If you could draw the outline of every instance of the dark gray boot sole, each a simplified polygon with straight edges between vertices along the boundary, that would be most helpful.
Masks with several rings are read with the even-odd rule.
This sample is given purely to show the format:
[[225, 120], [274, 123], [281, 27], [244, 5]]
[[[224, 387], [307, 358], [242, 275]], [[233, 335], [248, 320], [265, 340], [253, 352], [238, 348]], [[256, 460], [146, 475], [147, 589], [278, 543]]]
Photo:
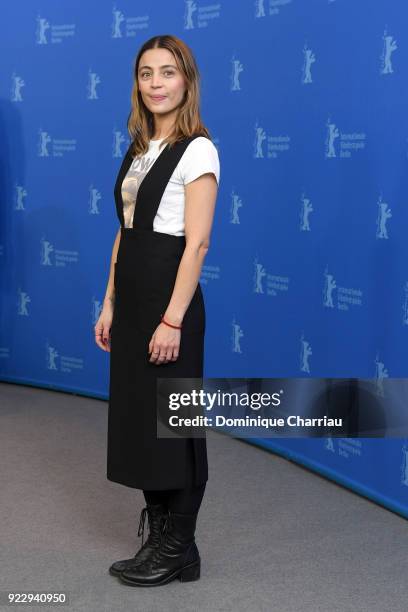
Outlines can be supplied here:
[[200, 577], [200, 560], [178, 569], [164, 579], [158, 582], [152, 583], [147, 583], [143, 582], [139, 583], [132, 580], [127, 579], [121, 575], [119, 576], [122, 583], [133, 586], [151, 587], [164, 585], [172, 581], [177, 578], [179, 578], [180, 582], [188, 582], [198, 580]]

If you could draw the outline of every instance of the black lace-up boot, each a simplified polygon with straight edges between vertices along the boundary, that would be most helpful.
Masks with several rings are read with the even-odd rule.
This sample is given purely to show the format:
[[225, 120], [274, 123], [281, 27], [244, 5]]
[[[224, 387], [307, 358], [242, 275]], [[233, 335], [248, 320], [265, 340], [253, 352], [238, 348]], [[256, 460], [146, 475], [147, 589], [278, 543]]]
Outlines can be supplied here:
[[[113, 575], [119, 576], [121, 571], [135, 565], [145, 562], [148, 558], [159, 546], [163, 529], [168, 512], [167, 508], [163, 504], [152, 505], [148, 504], [141, 511], [139, 526], [138, 531], [138, 537], [142, 536], [142, 546], [133, 558], [118, 561], [112, 564], [108, 571]], [[149, 535], [145, 543], [144, 541], [144, 530], [146, 514], [148, 515]]]
[[130, 567], [121, 572], [120, 579], [124, 583], [135, 586], [158, 586], [163, 585], [177, 578], [182, 582], [198, 580], [200, 576], [200, 558], [194, 535], [196, 526], [197, 514], [184, 514], [174, 513], [170, 511], [165, 521], [160, 546], [149, 557], [145, 563], [134, 567]]

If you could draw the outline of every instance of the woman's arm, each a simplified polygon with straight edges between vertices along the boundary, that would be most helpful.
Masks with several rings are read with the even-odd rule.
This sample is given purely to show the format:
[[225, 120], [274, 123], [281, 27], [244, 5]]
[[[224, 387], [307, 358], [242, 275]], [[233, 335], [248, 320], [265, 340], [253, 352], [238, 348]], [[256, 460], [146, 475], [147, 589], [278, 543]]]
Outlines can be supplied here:
[[102, 309], [99, 317], [94, 329], [95, 333], [95, 342], [103, 350], [110, 352], [110, 347], [109, 343], [110, 339], [110, 332], [113, 318], [115, 295], [114, 280], [115, 266], [121, 235], [120, 227], [113, 243], [108, 282]]
[[[210, 238], [218, 187], [214, 174], [207, 172], [185, 186], [185, 231], [186, 245], [179, 265], [175, 283], [171, 298], [164, 314], [164, 318], [169, 324], [180, 325], [197, 287], [199, 281], [202, 265], [210, 243]], [[174, 361], [178, 358], [181, 335], [181, 331], [160, 323], [156, 329], [150, 341], [148, 352], [151, 353], [150, 361], [159, 364]]]
[[106, 291], [104, 301], [104, 306], [106, 302], [107, 304], [113, 306], [114, 304], [115, 293], [114, 284], [114, 267], [117, 260], [117, 256], [121, 235], [121, 229], [119, 228], [113, 245], [110, 266], [109, 277]]
[[185, 313], [190, 303], [198, 284], [201, 272], [202, 265], [209, 248], [211, 231], [218, 188], [216, 180], [212, 173], [208, 173], [185, 185], [185, 230], [186, 246], [180, 262], [172, 296], [164, 315], [165, 320], [175, 325], [181, 325]]

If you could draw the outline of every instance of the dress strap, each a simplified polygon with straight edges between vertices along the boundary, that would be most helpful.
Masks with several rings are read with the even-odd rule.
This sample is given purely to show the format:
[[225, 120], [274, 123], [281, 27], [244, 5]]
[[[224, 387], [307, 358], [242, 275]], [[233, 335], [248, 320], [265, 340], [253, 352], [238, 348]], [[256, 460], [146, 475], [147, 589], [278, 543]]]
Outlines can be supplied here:
[[177, 165], [190, 142], [200, 135], [196, 134], [175, 143], [170, 149], [168, 143], [160, 153], [143, 179], [139, 187], [137, 195], [133, 218], [133, 228], [138, 229], [153, 230], [153, 223], [164, 192], [169, 181]]
[[121, 227], [124, 227], [124, 223], [123, 202], [121, 190], [123, 181], [129, 168], [130, 168], [132, 161], [132, 157], [131, 152], [132, 142], [130, 144], [123, 159], [116, 178], [114, 189], [114, 196], [117, 214]]

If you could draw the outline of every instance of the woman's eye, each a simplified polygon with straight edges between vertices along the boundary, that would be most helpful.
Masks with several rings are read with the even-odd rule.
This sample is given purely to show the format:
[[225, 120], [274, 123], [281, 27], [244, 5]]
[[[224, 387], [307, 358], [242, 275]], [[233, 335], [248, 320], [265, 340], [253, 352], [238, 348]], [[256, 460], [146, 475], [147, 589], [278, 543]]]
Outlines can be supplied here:
[[[169, 75], [173, 75], [175, 73], [172, 71], [165, 71], [165, 74]], [[146, 72], [144, 72], [141, 74], [142, 78], [143, 78], [150, 73]]]

